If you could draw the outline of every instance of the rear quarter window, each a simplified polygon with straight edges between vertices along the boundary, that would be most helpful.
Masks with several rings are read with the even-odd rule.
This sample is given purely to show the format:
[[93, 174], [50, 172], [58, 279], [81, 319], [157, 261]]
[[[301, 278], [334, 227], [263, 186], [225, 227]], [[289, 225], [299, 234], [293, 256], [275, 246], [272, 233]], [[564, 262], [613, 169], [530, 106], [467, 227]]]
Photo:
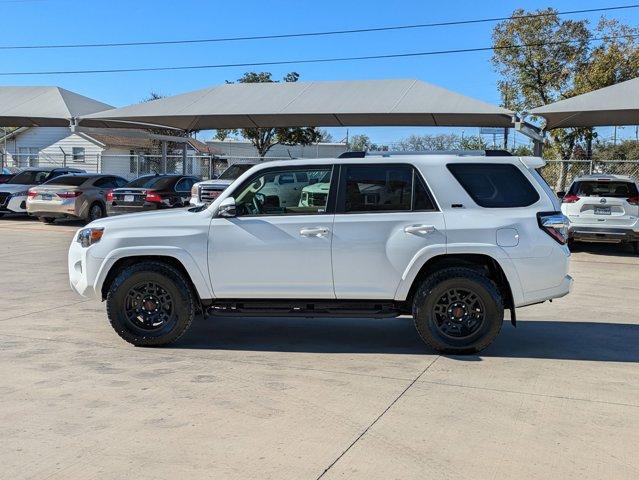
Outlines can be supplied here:
[[530, 206], [538, 201], [540, 197], [537, 191], [517, 166], [510, 164], [471, 163], [455, 163], [446, 165], [451, 173], [469, 195], [479, 206], [487, 208], [510, 208]]

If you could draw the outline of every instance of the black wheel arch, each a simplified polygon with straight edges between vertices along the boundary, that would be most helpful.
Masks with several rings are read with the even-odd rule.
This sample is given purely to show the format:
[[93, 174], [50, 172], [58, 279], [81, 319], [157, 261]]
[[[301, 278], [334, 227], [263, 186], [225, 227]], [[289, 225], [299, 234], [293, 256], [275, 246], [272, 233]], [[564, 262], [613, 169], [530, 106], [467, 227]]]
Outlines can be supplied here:
[[198, 305], [201, 309], [202, 301], [192, 279], [184, 265], [176, 258], [168, 256], [132, 256], [119, 259], [110, 269], [101, 288], [101, 295], [102, 301], [106, 300], [109, 291], [114, 280], [122, 270], [132, 265], [143, 262], [153, 262], [167, 265], [175, 269], [181, 273], [191, 288], [193, 296], [197, 301]]
[[504, 302], [504, 308], [509, 309], [511, 314], [511, 323], [516, 326], [516, 316], [513, 296], [511, 288], [507, 278], [503, 270], [497, 261], [493, 257], [483, 254], [445, 254], [436, 256], [428, 260], [422, 267], [413, 281], [405, 302], [406, 308], [411, 309], [415, 294], [420, 284], [429, 276], [436, 272], [447, 268], [456, 267], [465, 267], [480, 271], [495, 283], [499, 290]]

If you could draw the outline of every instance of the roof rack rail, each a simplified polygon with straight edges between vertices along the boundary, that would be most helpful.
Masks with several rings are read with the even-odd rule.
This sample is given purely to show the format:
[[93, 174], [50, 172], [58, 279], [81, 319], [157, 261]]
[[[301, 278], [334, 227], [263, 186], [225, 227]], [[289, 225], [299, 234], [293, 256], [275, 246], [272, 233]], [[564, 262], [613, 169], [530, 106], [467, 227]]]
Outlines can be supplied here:
[[451, 150], [403, 151], [348, 151], [340, 154], [338, 158], [361, 158], [377, 156], [386, 157], [408, 155], [444, 155], [467, 156], [478, 156], [495, 157], [512, 156], [512, 154], [506, 150], [494, 149], [495, 150], [489, 149], [485, 150]]

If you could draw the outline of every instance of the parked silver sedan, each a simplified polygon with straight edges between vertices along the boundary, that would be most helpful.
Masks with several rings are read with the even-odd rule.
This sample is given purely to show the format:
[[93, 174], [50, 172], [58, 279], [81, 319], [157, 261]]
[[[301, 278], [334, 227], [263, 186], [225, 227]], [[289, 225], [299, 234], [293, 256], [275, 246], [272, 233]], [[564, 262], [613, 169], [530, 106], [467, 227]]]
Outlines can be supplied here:
[[46, 223], [52, 223], [58, 218], [76, 218], [85, 220], [89, 222], [106, 216], [106, 196], [112, 189], [124, 186], [128, 182], [123, 178], [113, 175], [99, 174], [74, 174], [60, 176], [33, 188], [29, 189], [26, 205], [28, 214], [36, 217]]

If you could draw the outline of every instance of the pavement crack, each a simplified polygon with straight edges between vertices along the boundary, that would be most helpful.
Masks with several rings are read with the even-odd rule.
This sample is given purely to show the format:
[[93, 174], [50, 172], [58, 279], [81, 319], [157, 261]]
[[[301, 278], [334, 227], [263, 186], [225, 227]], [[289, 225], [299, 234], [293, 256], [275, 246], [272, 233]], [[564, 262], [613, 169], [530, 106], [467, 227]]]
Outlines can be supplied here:
[[30, 312], [18, 315], [14, 315], [7, 317], [0, 318], [0, 321], [10, 320], [27, 316], [35, 314], [42, 313], [54, 310], [61, 308], [72, 306], [84, 303], [91, 301], [91, 299], [87, 299], [80, 301], [74, 302], [67, 304], [55, 306], [40, 310], [34, 311], [30, 311]]
[[357, 437], [333, 460], [315, 480], [319, 480], [324, 477], [333, 466], [352, 449], [367, 432], [392, 408], [408, 391], [430, 368], [441, 356], [438, 356], [430, 362], [400, 393]]

